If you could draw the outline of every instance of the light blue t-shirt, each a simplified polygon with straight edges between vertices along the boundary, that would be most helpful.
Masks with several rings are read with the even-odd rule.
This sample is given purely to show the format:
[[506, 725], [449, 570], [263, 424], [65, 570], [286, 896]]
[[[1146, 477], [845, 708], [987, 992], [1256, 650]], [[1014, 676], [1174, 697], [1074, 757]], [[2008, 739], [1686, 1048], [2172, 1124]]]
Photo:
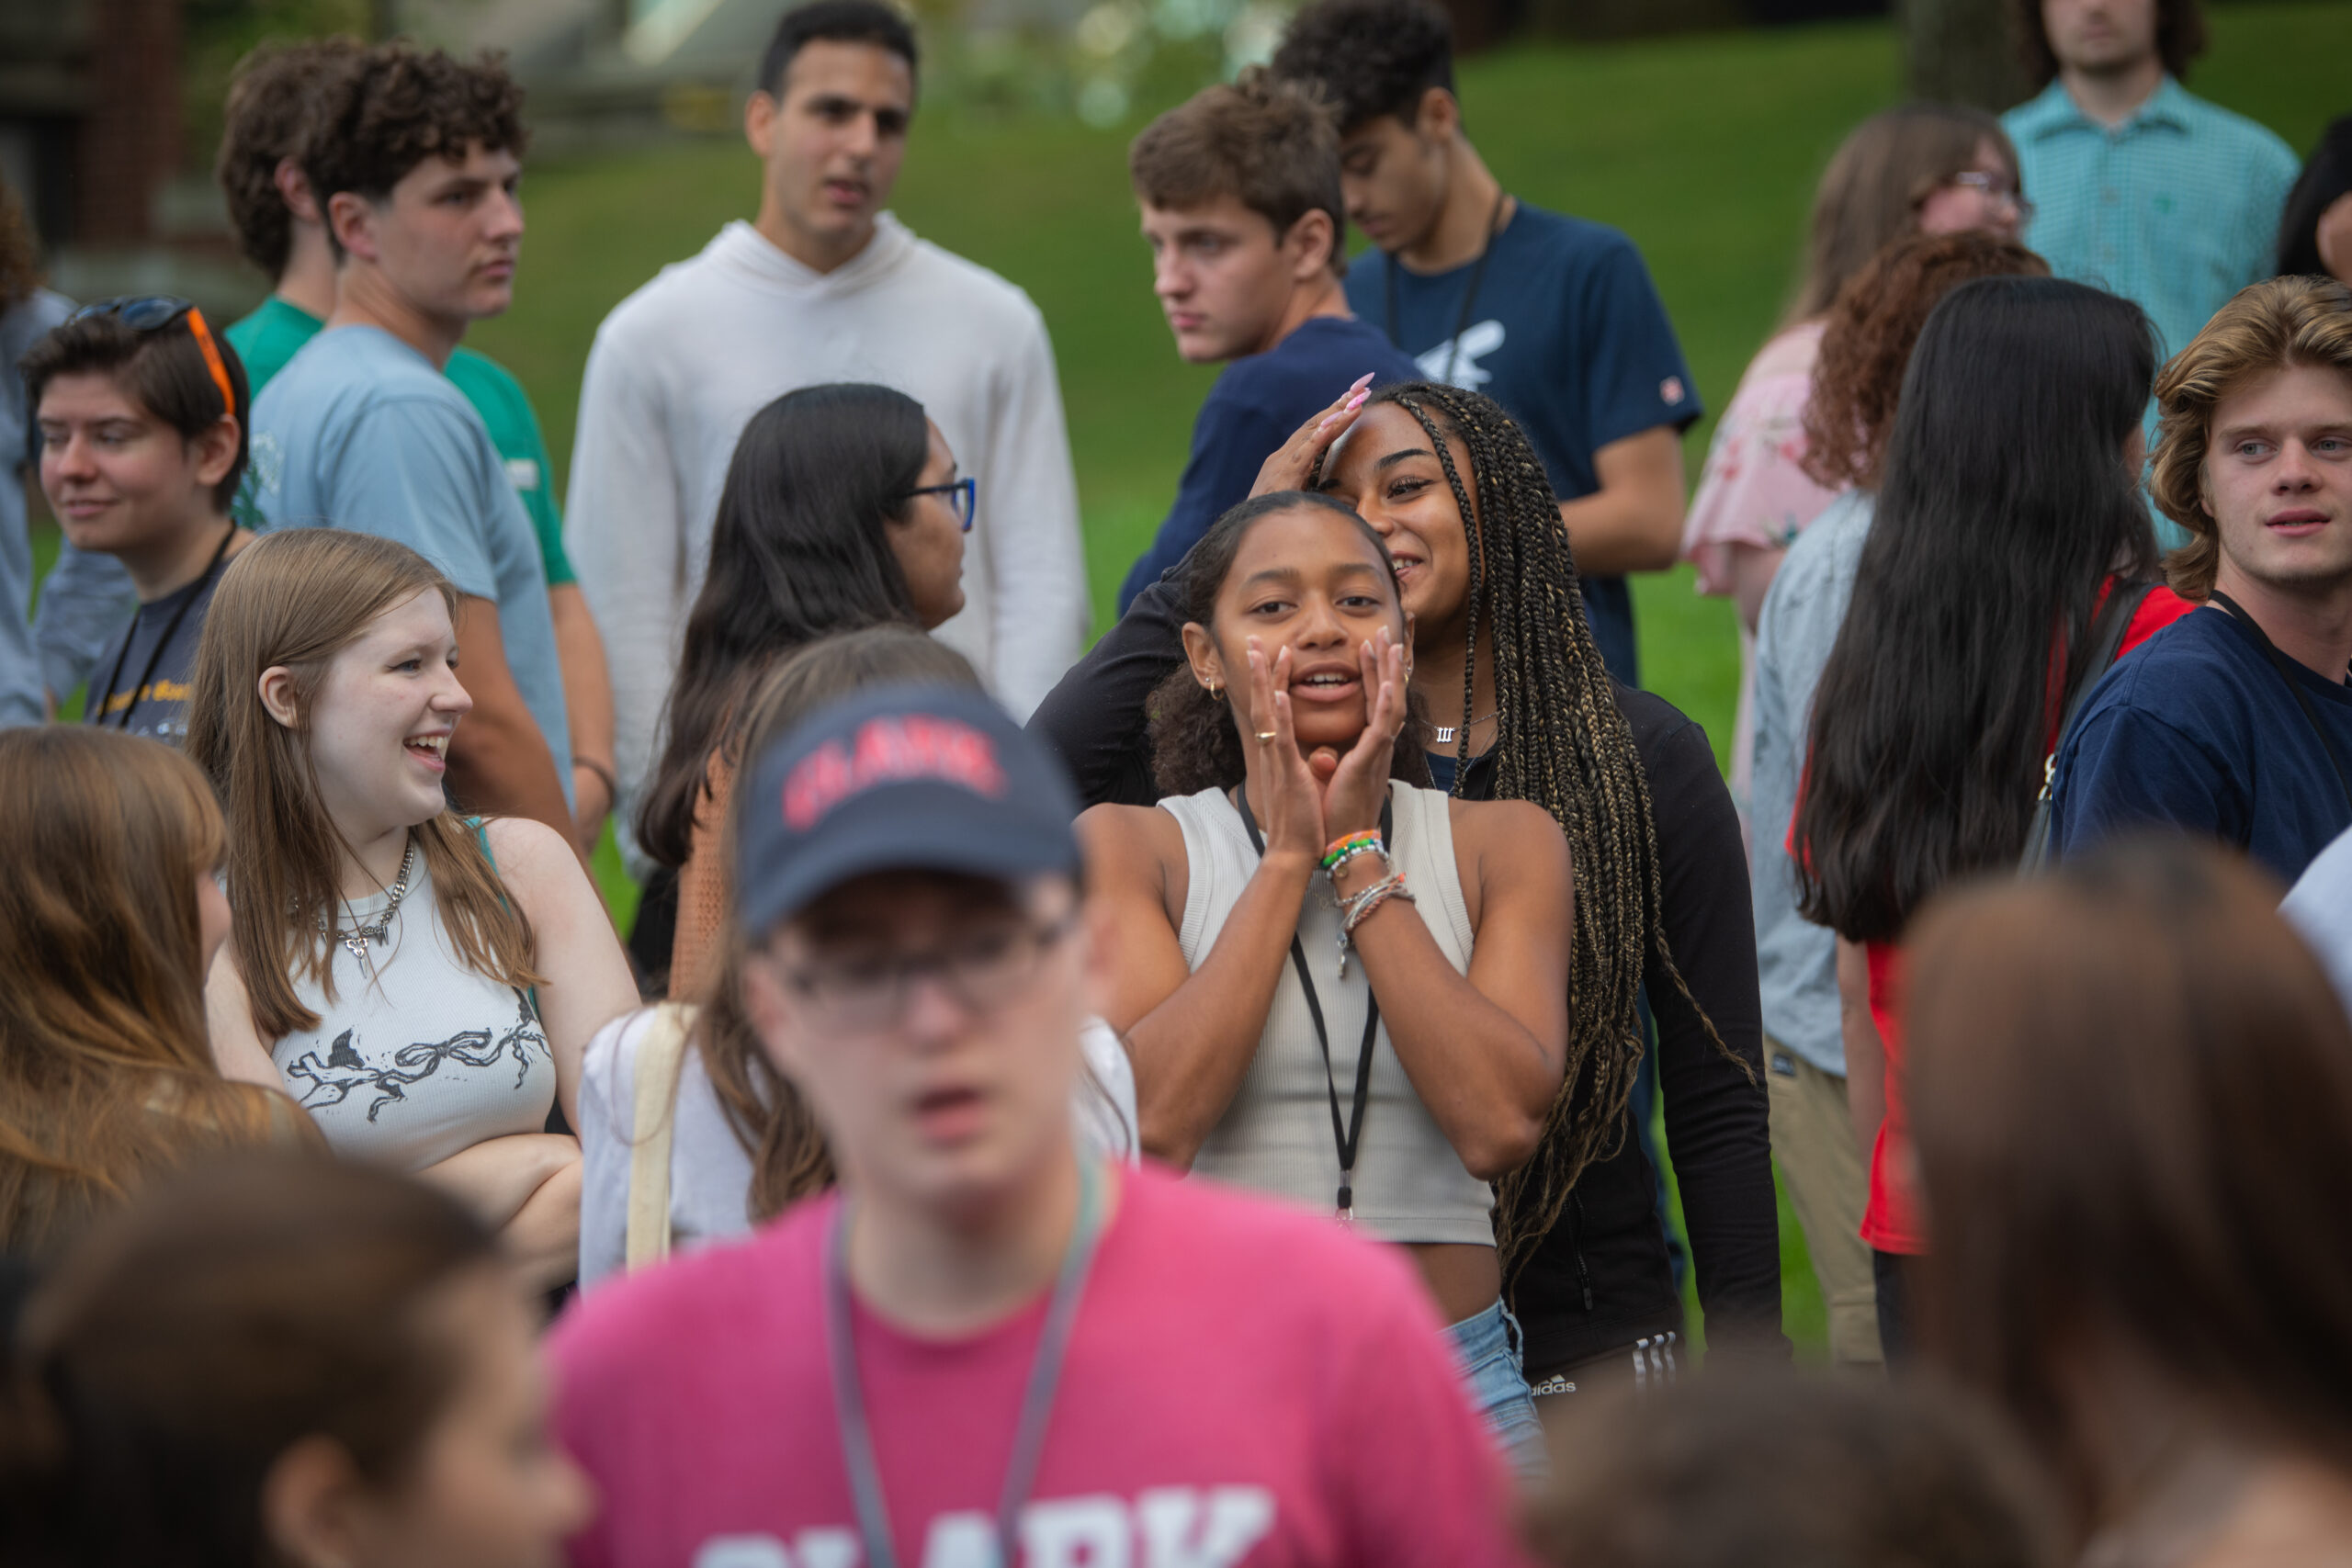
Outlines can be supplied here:
[[1874, 513], [1874, 499], [1867, 492], [1851, 490], [1834, 500], [1791, 545], [1759, 609], [1755, 654], [1750, 867], [1763, 1022], [1768, 1035], [1825, 1072], [1842, 1077], [1846, 1071], [1836, 981], [1834, 933], [1798, 913], [1794, 867], [1786, 844], [1803, 769], [1814, 696], [1851, 599], [1859, 561]]
[[266, 528], [336, 525], [407, 544], [440, 569], [461, 592], [496, 604], [505, 657], [514, 682], [546, 739], [558, 779], [570, 797], [568, 722], [544, 570], [533, 526], [481, 419], [460, 392], [420, 353], [379, 328], [350, 324], [319, 333], [266, 387], [254, 403], [252, 449], [254, 494]]

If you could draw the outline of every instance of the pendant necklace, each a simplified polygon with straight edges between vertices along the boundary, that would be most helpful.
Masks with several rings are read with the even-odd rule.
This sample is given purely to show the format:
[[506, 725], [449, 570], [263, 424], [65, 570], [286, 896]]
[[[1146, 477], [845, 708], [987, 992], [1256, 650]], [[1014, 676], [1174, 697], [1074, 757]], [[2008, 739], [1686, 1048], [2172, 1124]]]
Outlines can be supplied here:
[[[1453, 743], [1457, 733], [1456, 727], [1434, 726], [1433, 729], [1434, 740], [1439, 746]], [[1497, 716], [1494, 711], [1487, 715], [1472, 720], [1462, 728], [1474, 728], [1489, 722]]]
[[388, 901], [373, 922], [332, 930], [332, 939], [341, 943], [362, 967], [372, 984], [377, 976], [368, 950], [370, 943], [381, 943], [388, 939], [392, 920], [409, 888], [416, 854], [416, 843], [413, 836], [408, 840], [396, 880], [388, 890]]

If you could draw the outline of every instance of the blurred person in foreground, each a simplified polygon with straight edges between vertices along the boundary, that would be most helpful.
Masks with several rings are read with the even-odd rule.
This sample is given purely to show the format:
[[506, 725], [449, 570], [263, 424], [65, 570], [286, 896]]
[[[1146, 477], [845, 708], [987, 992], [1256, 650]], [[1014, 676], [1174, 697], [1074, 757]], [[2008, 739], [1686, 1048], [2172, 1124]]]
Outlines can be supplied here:
[[1269, 68], [1275, 76], [1314, 86], [1337, 111], [1342, 194], [1348, 215], [1373, 243], [1347, 269], [1347, 303], [1419, 363], [1420, 378], [1491, 397], [1519, 424], [1539, 458], [1580, 571], [1584, 610], [1611, 675], [1629, 687], [1640, 684], [1633, 605], [1625, 574], [1670, 568], [1684, 531], [1683, 434], [1702, 413], [1699, 392], [1641, 253], [1624, 232], [1595, 221], [1544, 210], [1508, 193], [1469, 138], [1466, 111], [1455, 93], [1452, 21], [1428, 0], [1318, 0], [1293, 16]]
[[[2200, 0], [2009, 0], [2027, 78], [2043, 90], [2002, 116], [2037, 206], [2023, 238], [2061, 276], [2109, 290], [2143, 307], [2156, 330], [2160, 360], [2179, 353], [2236, 289], [2270, 275], [2281, 211], [2299, 163], [2287, 144], [2263, 125], [2188, 93], [2181, 82], [2208, 42]], [[2184, 542], [2177, 526], [2158, 519], [2159, 544], [2169, 549]], [[2154, 445], [2154, 406], [2143, 421]]]
[[[25, 468], [35, 454], [29, 439], [29, 406], [15, 367], [28, 346], [72, 313], [73, 301], [45, 287], [33, 231], [19, 199], [5, 179], [0, 179], [0, 727], [39, 724], [47, 716], [48, 696], [29, 617], [34, 575], [26, 505]], [[119, 604], [129, 593], [119, 570], [106, 572], [106, 601]]]
[[[337, 257], [300, 156], [310, 121], [336, 72], [353, 67], [366, 47], [348, 36], [264, 45], [240, 62], [230, 88], [215, 172], [243, 256], [269, 278], [273, 291], [254, 310], [227, 327], [223, 334], [243, 358], [255, 395], [324, 325], [337, 306]], [[565, 552], [546, 444], [537, 416], [518, 379], [494, 360], [459, 343], [441, 368], [480, 415], [532, 523], [545, 571], [573, 753], [568, 761], [580, 841], [592, 851], [615, 800], [610, 680], [603, 644]]]
[[1651, 1403], [1615, 1399], [1583, 1411], [1558, 1443], [1559, 1483], [1530, 1510], [1529, 1537], [1541, 1559], [1566, 1568], [2058, 1568], [2053, 1514], [2012, 1432], [1976, 1403], [1927, 1380], [1866, 1381], [1752, 1370], [1688, 1381]]
[[259, 391], [253, 405], [254, 499], [267, 528], [330, 526], [379, 536], [415, 548], [458, 588], [456, 629], [465, 647], [472, 719], [448, 756], [451, 787], [469, 808], [544, 822], [581, 852], [571, 801], [569, 721], [543, 562], [530, 520], [481, 416], [442, 371], [470, 323], [509, 309], [524, 223], [517, 194], [527, 132], [521, 119], [522, 90], [494, 59], [467, 65], [442, 52], [381, 43], [323, 73], [303, 137], [300, 162], [335, 259], [335, 306], [325, 325]]
[[1748, 843], [1773, 1152], [1826, 1302], [1831, 1359], [1843, 1365], [1881, 1362], [1870, 1254], [1859, 1235], [1869, 1184], [1850, 1121], [1833, 933], [1801, 914], [1786, 829], [1796, 805], [1815, 691], [1847, 615], [1911, 354], [1928, 317], [1952, 288], [1979, 277], [2047, 276], [2047, 266], [2014, 241], [1975, 231], [1900, 239], [1868, 261], [1839, 294], [1826, 319], [1803, 413], [1807, 433], [1803, 459], [1807, 477], [1838, 496], [1788, 549], [1764, 596], [1755, 637], [1753, 826]]
[[2013, 241], [2029, 206], [2020, 193], [2016, 154], [1996, 119], [1980, 109], [1918, 102], [1872, 115], [1848, 135], [1824, 170], [1815, 197], [1804, 269], [1781, 327], [1757, 354], [1718, 421], [1686, 522], [1680, 553], [1697, 566], [1699, 592], [1733, 597], [1739, 619], [1742, 680], [1732, 739], [1732, 788], [1745, 820], [1750, 802], [1755, 730], [1753, 640], [1761, 601], [1791, 545], [1846, 487], [1816, 478], [1807, 468], [1807, 411], [1825, 333], [1841, 289], [1888, 246], [1905, 237], [1973, 232]]
[[2165, 574], [2177, 593], [2201, 605], [2098, 685], [2057, 760], [2051, 787], [2053, 844], [2066, 855], [2142, 825], [2165, 825], [2233, 845], [2290, 883], [2352, 821], [2352, 290], [2330, 279], [2296, 276], [2251, 286], [2232, 300], [2156, 379], [2164, 418], [2151, 479], [2152, 494], [2191, 540], [2165, 558]]
[[0, 1502], [11, 1568], [548, 1568], [593, 1503], [579, 1473], [549, 1442], [533, 1308], [489, 1231], [451, 1199], [389, 1174], [317, 1160], [250, 1156], [193, 1170], [93, 1232], [31, 1295], [0, 1379]]
[[1042, 314], [1024, 292], [993, 273], [915, 235], [888, 209], [909, 145], [919, 90], [917, 34], [904, 13], [879, 0], [815, 0], [783, 12], [744, 105], [743, 134], [760, 166], [756, 213], [729, 222], [695, 255], [673, 264], [614, 308], [596, 332], [582, 382], [565, 540], [612, 654], [623, 809], [632, 814], [660, 750], [662, 705], [677, 670], [681, 636], [710, 562], [714, 524], [737, 439], [755, 412], [793, 389], [831, 382], [880, 383], [918, 400], [967, 470], [986, 481], [978, 502], [989, 521], [970, 536], [963, 577], [965, 604], [939, 631], [1015, 712], [1026, 715], [1081, 651], [1090, 615], [1076, 487], [1051, 342]]
[[1374, 325], [1351, 313], [1342, 283], [1348, 270], [1338, 139], [1326, 108], [1313, 90], [1251, 72], [1236, 84], [1213, 85], [1152, 121], [1129, 147], [1129, 169], [1152, 257], [1155, 292], [1184, 361], [1226, 364], [1194, 417], [1191, 452], [1170, 513], [1122, 583], [1118, 607], [1123, 615], [1141, 592], [1179, 563], [1223, 513], [1250, 495], [1262, 457], [1325, 409], [1340, 388], [1419, 379], [1418, 367]]
[[733, 819], [743, 1006], [771, 1060], [808, 1102], [840, 1178], [837, 1193], [800, 1203], [747, 1244], [700, 1251], [590, 1294], [558, 1325], [559, 1430], [605, 1500], [598, 1520], [571, 1542], [573, 1563], [916, 1563], [1465, 1564], [1513, 1562], [1501, 1469], [1462, 1397], [1441, 1325], [1407, 1263], [1313, 1215], [1080, 1151], [1070, 1114], [1084, 1021], [1119, 961], [1104, 915], [1087, 900], [1070, 792], [1051, 755], [984, 696], [955, 688], [902, 685], [867, 692], [819, 712], [749, 766]]
[[0, 738], [0, 1253], [39, 1261], [57, 1250], [82, 1227], [197, 1151], [243, 1145], [315, 1142], [309, 1122], [282, 1093], [222, 1079], [206, 1033], [205, 973], [230, 933], [231, 910], [214, 877], [225, 857], [222, 815], [199, 771], [160, 742], [93, 728], [27, 726]]
[[1915, 1051], [1915, 1141], [1938, 1241], [1922, 1279], [1926, 1346], [1943, 1369], [2007, 1409], [2064, 1496], [2072, 1542], [2095, 1568], [2344, 1562], [2352, 1528], [2352, 1252], [2339, 1244], [2352, 1186], [2352, 1030], [2319, 964], [2276, 912], [2278, 885], [2233, 854], [2178, 838], [2142, 838], [2107, 847], [2041, 879], [1988, 881], [1930, 909], [1917, 931], [1907, 1010]]
[[1931, 1247], [1911, 1170], [1899, 991], [1905, 928], [1927, 899], [1954, 878], [2017, 864], [2030, 844], [2040, 784], [2072, 707], [2113, 660], [2143, 657], [2133, 649], [2190, 606], [2154, 583], [2154, 547], [2138, 488], [2141, 413], [2154, 362], [2147, 318], [2129, 301], [2059, 278], [1995, 276], [1953, 288], [1926, 319], [1904, 379], [1872, 523], [1859, 555], [1851, 600], [1815, 692], [1790, 841], [1801, 913], [1834, 931], [1850, 1126], [1870, 1170], [1861, 1235], [1871, 1245], [1882, 1349], [1891, 1364], [1910, 1351], [1910, 1260]]

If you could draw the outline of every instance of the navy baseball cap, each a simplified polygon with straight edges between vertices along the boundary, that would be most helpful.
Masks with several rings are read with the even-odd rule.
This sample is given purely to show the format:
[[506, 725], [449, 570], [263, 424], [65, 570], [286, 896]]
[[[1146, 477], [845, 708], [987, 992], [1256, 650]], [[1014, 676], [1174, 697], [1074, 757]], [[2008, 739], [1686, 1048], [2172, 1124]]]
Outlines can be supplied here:
[[738, 908], [745, 929], [758, 937], [842, 882], [888, 869], [942, 871], [1007, 880], [1080, 872], [1080, 853], [1072, 825], [1079, 806], [1057, 759], [983, 694], [951, 686], [895, 684], [866, 690], [818, 711], [757, 759], [739, 808], [735, 874]]

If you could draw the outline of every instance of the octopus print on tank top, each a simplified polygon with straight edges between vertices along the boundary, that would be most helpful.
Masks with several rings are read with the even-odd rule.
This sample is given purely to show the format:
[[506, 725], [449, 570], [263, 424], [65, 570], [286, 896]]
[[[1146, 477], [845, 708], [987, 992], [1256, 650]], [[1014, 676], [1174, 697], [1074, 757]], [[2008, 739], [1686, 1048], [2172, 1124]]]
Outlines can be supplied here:
[[492, 1137], [543, 1130], [555, 1097], [555, 1072], [544, 1030], [526, 994], [470, 969], [460, 958], [444, 925], [423, 855], [418, 854], [403, 898], [382, 893], [347, 903], [337, 925], [340, 933], [384, 924], [382, 941], [360, 941], [364, 960], [343, 940], [331, 946], [334, 998], [331, 1003], [315, 979], [297, 976], [295, 993], [321, 1019], [317, 1028], [287, 1034], [271, 1050], [288, 1093], [306, 1109], [337, 1154], [414, 1172]]

